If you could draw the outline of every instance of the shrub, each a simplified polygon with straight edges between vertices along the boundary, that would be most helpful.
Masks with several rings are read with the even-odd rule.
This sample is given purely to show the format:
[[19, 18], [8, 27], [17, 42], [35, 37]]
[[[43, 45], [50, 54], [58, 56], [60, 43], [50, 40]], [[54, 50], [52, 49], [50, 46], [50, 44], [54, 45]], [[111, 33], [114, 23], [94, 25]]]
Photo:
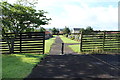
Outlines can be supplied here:
[[71, 37], [72, 40], [76, 39], [74, 38], [76, 37]]
[[65, 37], [68, 37], [68, 34], [65, 34]]

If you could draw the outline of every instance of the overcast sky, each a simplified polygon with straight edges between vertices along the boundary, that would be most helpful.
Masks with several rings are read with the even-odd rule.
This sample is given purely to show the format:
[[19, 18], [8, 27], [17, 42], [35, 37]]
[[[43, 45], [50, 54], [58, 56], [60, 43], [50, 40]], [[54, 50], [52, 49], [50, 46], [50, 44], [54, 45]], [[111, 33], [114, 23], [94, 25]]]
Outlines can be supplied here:
[[[36, 9], [43, 10], [48, 12], [47, 17], [53, 18], [49, 25], [43, 26], [46, 28], [54, 28], [52, 27], [60, 28], [64, 28], [66, 26], [72, 28], [87, 28], [85, 27], [90, 26], [94, 28], [94, 30], [118, 30], [118, 0], [38, 0], [38, 4], [36, 5]], [[7, 0], [11, 3], [12, 3], [16, 0]]]

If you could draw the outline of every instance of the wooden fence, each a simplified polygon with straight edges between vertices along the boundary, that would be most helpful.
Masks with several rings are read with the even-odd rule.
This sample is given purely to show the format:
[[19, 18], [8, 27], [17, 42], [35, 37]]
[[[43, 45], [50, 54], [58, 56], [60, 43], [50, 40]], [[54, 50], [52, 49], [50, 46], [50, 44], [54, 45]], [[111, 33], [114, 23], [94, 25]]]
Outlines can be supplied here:
[[86, 52], [91, 51], [100, 50], [107, 51], [111, 51], [120, 52], [120, 31], [94, 31], [93, 34], [85, 35], [81, 33], [80, 49], [81, 52], [85, 52], [88, 51]]
[[[25, 33], [19, 33], [15, 39], [14, 44], [14, 52], [12, 53], [43, 53], [44, 55], [44, 51], [45, 39], [45, 33], [43, 32], [28, 32], [30, 33], [27, 32]], [[9, 53], [9, 50], [7, 42], [3, 39], [2, 38], [2, 43], [1, 50], [2, 48], [2, 53]], [[12, 36], [16, 35], [13, 33], [6, 33], [5, 37], [10, 37], [7, 39], [12, 39]]]

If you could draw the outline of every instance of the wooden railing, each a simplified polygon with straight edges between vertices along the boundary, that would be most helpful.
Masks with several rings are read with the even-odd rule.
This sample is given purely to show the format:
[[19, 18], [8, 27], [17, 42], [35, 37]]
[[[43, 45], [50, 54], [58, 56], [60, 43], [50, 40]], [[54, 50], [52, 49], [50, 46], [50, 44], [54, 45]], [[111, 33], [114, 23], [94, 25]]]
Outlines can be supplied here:
[[120, 52], [120, 31], [94, 31], [93, 34], [86, 35], [82, 34], [81, 33], [80, 47], [80, 51], [82, 52], [89, 51], [100, 50], [107, 51], [111, 51]]
[[[19, 33], [15, 39], [14, 42], [14, 52], [12, 53], [43, 53], [44, 55], [44, 51], [45, 39], [45, 33], [43, 32], [28, 32], [30, 33], [26, 32], [28, 33]], [[2, 46], [0, 46], [1, 48], [0, 49], [2, 49], [2, 53], [9, 53], [9, 49], [8, 44], [5, 39], [2, 39], [1, 44], [2, 42]], [[16, 34], [14, 33], [6, 33], [6, 35], [3, 35], [9, 39], [12, 39], [12, 35], [13, 36]]]

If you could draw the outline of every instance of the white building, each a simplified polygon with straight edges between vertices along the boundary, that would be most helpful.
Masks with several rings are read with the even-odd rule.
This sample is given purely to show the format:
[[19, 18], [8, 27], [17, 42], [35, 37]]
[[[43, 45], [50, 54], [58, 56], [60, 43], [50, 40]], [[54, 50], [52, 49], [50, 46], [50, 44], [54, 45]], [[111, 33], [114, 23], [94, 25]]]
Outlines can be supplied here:
[[73, 28], [72, 34], [73, 33], [80, 33], [80, 29], [82, 28]]

